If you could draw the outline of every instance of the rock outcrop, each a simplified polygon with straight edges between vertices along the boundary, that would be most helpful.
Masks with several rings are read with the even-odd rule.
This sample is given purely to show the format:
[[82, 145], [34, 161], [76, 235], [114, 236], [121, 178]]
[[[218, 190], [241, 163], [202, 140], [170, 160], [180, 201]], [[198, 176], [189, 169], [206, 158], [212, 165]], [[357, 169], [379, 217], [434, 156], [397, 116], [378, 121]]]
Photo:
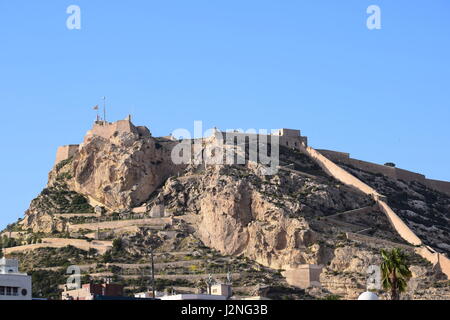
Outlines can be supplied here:
[[[139, 205], [146, 201], [149, 197], [167, 178], [176, 174], [181, 169], [170, 161], [172, 142], [159, 141], [151, 136], [148, 130], [133, 130], [126, 132], [118, 131], [109, 139], [93, 134], [87, 135], [78, 153], [74, 155], [71, 164], [72, 179], [68, 179], [67, 183], [70, 189], [89, 196], [102, 203], [109, 209], [114, 211], [126, 210]], [[50, 179], [50, 186], [54, 180]]]
[[[92, 213], [94, 204], [104, 206], [109, 214], [128, 215], [135, 207], [145, 208], [138, 212], [145, 216], [147, 208], [164, 203], [165, 212], [175, 217], [180, 227], [172, 232], [173, 248], [179, 247], [178, 235], [184, 239], [193, 239], [225, 256], [244, 257], [274, 270], [289, 269], [305, 264], [321, 265], [324, 269], [321, 279], [326, 291], [353, 299], [365, 286], [365, 271], [370, 264], [379, 264], [380, 243], [408, 247], [396, 233], [383, 213], [376, 208], [371, 197], [330, 177], [306, 154], [284, 147], [280, 148], [280, 172], [270, 176], [263, 175], [256, 164], [250, 162], [240, 165], [175, 165], [171, 160], [171, 153], [177, 142], [170, 139], [152, 137], [148, 129], [134, 126], [128, 121], [117, 124], [98, 123], [86, 136], [83, 143], [65, 159], [56, 164], [50, 173], [47, 187], [31, 204], [21, 225], [36, 232], [68, 232], [68, 220], [53, 217], [58, 213]], [[449, 198], [416, 185], [397, 182], [343, 166], [376, 190], [391, 197], [392, 204], [412, 228], [416, 228], [427, 242], [448, 251], [448, 218]], [[418, 289], [432, 296], [430, 280], [427, 287], [412, 285], [424, 279], [438, 279], [440, 273], [417, 260], [413, 265], [414, 281], [411, 286], [411, 298]], [[122, 237], [129, 253], [135, 256], [146, 253], [145, 242], [135, 245], [132, 234]], [[347, 234], [354, 234], [365, 236], [366, 244], [361, 244]], [[163, 233], [153, 242], [162, 247], [167, 236]], [[416, 224], [420, 224], [437, 230], [433, 236]], [[447, 226], [435, 226], [441, 221]], [[146, 234], [137, 238], [145, 238]]]

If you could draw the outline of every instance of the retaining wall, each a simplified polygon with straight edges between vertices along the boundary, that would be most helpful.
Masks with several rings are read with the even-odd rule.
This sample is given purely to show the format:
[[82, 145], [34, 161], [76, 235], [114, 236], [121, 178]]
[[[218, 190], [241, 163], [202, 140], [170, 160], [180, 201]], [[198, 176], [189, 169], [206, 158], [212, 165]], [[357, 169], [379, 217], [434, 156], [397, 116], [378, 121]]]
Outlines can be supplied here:
[[151, 218], [147, 219], [124, 220], [89, 223], [83, 224], [69, 225], [69, 231], [77, 231], [85, 229], [87, 230], [108, 229], [114, 229], [132, 226], [144, 226], [148, 225], [153, 226], [162, 226], [168, 223], [171, 223], [172, 219], [170, 218]]
[[15, 252], [20, 252], [34, 250], [40, 248], [62, 248], [70, 245], [86, 251], [92, 248], [98, 250], [99, 254], [103, 254], [112, 247], [112, 241], [96, 241], [89, 242], [85, 240], [75, 239], [53, 238], [44, 238], [42, 243], [20, 246], [8, 248], [5, 248], [5, 254], [9, 254]]

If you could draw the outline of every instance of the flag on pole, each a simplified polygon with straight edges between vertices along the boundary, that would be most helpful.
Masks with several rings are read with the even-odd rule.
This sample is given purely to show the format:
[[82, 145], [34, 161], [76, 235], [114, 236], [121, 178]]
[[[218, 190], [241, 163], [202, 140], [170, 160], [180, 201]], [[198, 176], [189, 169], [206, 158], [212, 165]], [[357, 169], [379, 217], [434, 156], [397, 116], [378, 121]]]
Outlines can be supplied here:
[[93, 110], [99, 110], [99, 109], [98, 105], [97, 105], [93, 107]]

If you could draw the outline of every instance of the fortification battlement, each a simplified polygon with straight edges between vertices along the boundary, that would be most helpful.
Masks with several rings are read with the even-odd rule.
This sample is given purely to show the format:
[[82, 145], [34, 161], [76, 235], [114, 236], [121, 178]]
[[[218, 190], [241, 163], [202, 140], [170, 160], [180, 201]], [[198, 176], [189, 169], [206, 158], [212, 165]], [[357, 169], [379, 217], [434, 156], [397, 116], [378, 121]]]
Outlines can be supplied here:
[[259, 141], [261, 137], [262, 139], [268, 143], [272, 142], [271, 141], [271, 137], [275, 136], [279, 136], [279, 145], [287, 147], [296, 149], [301, 150], [301, 147], [307, 147], [307, 137], [301, 136], [300, 130], [290, 129], [276, 129], [272, 134], [264, 135], [256, 133], [232, 132], [224, 132], [217, 130], [213, 134], [216, 139], [221, 139], [225, 143], [243, 143], [247, 139], [250, 141]]
[[414, 181], [419, 182], [428, 187], [437, 191], [450, 195], [450, 182], [437, 180], [427, 179], [425, 175], [394, 167], [372, 163], [370, 162], [359, 160], [351, 158], [349, 153], [340, 152], [329, 150], [316, 150], [332, 161], [349, 165], [361, 170], [377, 174], [382, 174], [396, 180], [402, 180], [408, 182], [412, 182]]
[[72, 157], [79, 149], [79, 145], [64, 145], [66, 146], [62, 146], [58, 147], [56, 155], [55, 165], [59, 163]]
[[104, 138], [109, 139], [114, 136], [118, 133], [131, 133], [138, 134], [144, 136], [151, 136], [150, 131], [146, 127], [142, 126], [134, 126], [131, 120], [130, 114], [126, 119], [117, 121], [112, 123], [104, 121], [95, 121], [92, 129], [87, 133], [86, 137], [95, 136], [99, 136]]
[[[150, 131], [144, 126], [135, 126], [131, 121], [131, 116], [128, 116], [126, 119], [117, 121], [112, 123], [106, 121], [100, 120], [95, 121], [92, 129], [88, 131], [85, 137], [85, 141], [90, 138], [94, 136], [98, 136], [102, 137], [106, 139], [110, 139], [115, 136], [119, 133], [132, 133], [141, 136], [146, 137], [150, 137], [151, 135]], [[72, 145], [59, 146], [56, 155], [55, 165], [74, 156], [74, 154], [78, 152], [82, 145], [78, 145], [72, 144]]]

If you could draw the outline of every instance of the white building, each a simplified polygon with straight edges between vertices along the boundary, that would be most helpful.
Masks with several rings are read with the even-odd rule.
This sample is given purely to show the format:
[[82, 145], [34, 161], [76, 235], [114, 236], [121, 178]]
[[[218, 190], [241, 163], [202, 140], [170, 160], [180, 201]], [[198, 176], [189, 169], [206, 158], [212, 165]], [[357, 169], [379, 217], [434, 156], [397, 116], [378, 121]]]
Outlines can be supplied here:
[[0, 300], [32, 300], [32, 294], [31, 277], [24, 273], [19, 273], [19, 266], [18, 261], [14, 259], [10, 259], [2, 258], [0, 261]]
[[211, 286], [211, 294], [186, 294], [168, 295], [160, 297], [161, 300], [227, 300], [231, 297], [232, 293], [232, 289], [231, 285], [225, 284], [215, 284]]
[[227, 300], [226, 296], [215, 295], [201, 294], [178, 294], [176, 295], [164, 296], [159, 299], [163, 300]]
[[[134, 296], [134, 297], [140, 299], [149, 299], [153, 298], [153, 293], [150, 291], [148, 291], [146, 292], [135, 293]], [[155, 291], [155, 294], [156, 298], [164, 296], [165, 295], [161, 292]]]
[[218, 283], [211, 286], [211, 294], [213, 295], [224, 296], [228, 298], [230, 298], [232, 295], [232, 286], [228, 284], [222, 284]]

